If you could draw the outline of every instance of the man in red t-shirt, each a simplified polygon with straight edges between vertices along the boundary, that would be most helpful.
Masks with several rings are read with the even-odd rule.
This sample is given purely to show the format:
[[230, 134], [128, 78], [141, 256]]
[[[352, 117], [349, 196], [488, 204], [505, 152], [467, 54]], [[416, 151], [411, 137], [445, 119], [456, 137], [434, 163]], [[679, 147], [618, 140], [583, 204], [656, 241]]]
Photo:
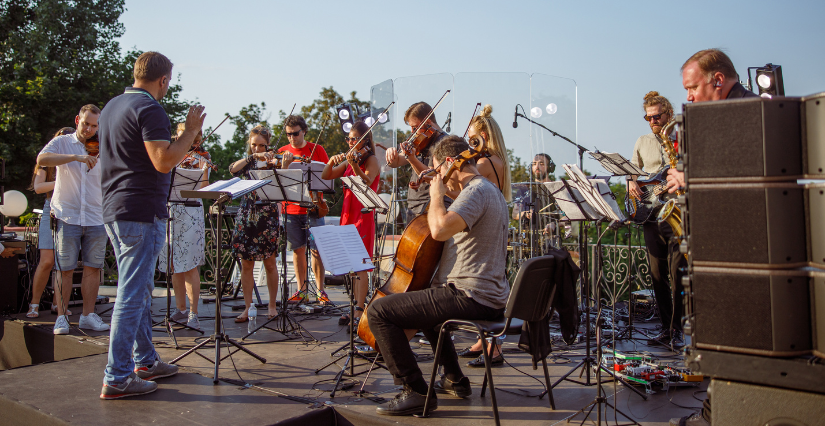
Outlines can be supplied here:
[[[289, 303], [300, 303], [308, 299], [306, 249], [309, 227], [323, 226], [323, 220], [318, 217], [317, 209], [312, 209], [307, 213], [307, 209], [294, 203], [284, 203], [286, 211], [287, 250], [293, 251], [293, 264], [299, 288], [289, 299]], [[283, 130], [288, 139], [289, 143], [277, 151], [283, 155], [282, 160], [284, 170], [294, 161], [298, 161], [293, 157], [298, 156], [325, 163], [330, 159], [322, 146], [305, 141], [304, 137], [309, 129], [303, 117], [296, 115], [290, 115], [285, 121]], [[324, 268], [313, 241], [309, 240], [311, 250], [313, 272], [315, 276], [318, 290], [318, 300], [325, 305], [330, 300], [324, 290]], [[323, 200], [323, 193], [318, 193], [317, 198]]]

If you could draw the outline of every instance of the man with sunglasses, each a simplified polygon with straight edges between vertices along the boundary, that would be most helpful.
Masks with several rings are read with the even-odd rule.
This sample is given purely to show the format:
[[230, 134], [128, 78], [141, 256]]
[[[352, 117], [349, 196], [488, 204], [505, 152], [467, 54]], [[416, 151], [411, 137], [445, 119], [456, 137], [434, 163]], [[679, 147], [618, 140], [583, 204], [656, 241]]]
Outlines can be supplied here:
[[[307, 271], [306, 250], [309, 228], [323, 225], [323, 220], [318, 217], [317, 210], [310, 210], [297, 204], [288, 202], [283, 205], [286, 215], [287, 250], [293, 251], [293, 264], [299, 288], [289, 299], [289, 303], [300, 303], [308, 300], [307, 283]], [[298, 115], [291, 115], [285, 120], [283, 131], [289, 142], [277, 151], [283, 155], [282, 168], [287, 169], [296, 157], [308, 158], [312, 161], [326, 163], [330, 160], [323, 147], [304, 140], [308, 127], [304, 118]], [[310, 239], [309, 243], [312, 257], [312, 267], [318, 290], [318, 301], [325, 304], [330, 302], [325, 292], [324, 281], [325, 275], [323, 265], [315, 246], [314, 241]]]
[[[643, 226], [646, 247], [647, 247], [652, 285], [662, 325], [662, 332], [650, 339], [651, 343], [669, 346], [671, 342], [681, 332], [681, 319], [683, 310], [681, 281], [673, 280], [673, 290], [668, 276], [677, 265], [681, 256], [678, 247], [678, 242], [672, 241], [673, 231], [667, 223], [658, 223], [653, 215]], [[661, 131], [673, 117], [673, 109], [671, 103], [656, 91], [652, 91], [644, 96], [643, 107], [645, 113], [644, 118], [652, 132], [638, 138], [634, 146], [631, 162], [641, 168], [650, 175], [657, 173], [667, 164], [665, 151], [662, 146]], [[627, 195], [639, 199], [643, 194], [637, 180], [638, 176], [629, 176], [627, 180]]]

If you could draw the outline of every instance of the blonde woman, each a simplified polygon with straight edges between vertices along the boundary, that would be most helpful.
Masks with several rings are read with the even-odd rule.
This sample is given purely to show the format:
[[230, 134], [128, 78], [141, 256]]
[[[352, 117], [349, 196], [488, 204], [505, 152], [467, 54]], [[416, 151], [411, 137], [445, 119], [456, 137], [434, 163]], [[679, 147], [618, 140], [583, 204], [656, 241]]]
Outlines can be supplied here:
[[[496, 185], [502, 192], [507, 202], [512, 202], [511, 185], [511, 177], [506, 146], [500, 127], [492, 116], [493, 108], [489, 104], [484, 106], [480, 114], [474, 117], [470, 122], [467, 138], [472, 147], [473, 141], [483, 137], [489, 156], [478, 159], [476, 167], [481, 175]], [[482, 351], [482, 343], [480, 338], [474, 345], [458, 352], [459, 356], [463, 358], [475, 358], [466, 365], [472, 367], [485, 367]], [[494, 352], [491, 361], [494, 366], [504, 363], [500, 351], [500, 341], [499, 344], [487, 346]]]

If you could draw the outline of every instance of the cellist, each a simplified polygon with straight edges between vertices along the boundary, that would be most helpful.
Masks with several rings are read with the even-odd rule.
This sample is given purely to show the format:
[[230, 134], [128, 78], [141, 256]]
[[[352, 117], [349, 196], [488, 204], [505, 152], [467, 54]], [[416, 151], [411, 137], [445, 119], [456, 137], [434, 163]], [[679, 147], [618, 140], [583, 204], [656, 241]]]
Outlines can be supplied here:
[[[437, 342], [439, 325], [448, 319], [493, 320], [502, 316], [509, 292], [505, 271], [508, 219], [508, 208], [502, 192], [490, 181], [483, 178], [472, 161], [465, 162], [450, 174], [448, 172], [462, 153], [470, 149], [469, 144], [460, 136], [446, 136], [432, 150], [433, 162], [438, 174], [429, 186], [429, 196], [432, 200], [427, 217], [430, 233], [435, 240], [445, 242], [437, 273], [430, 287], [424, 290], [392, 294], [373, 300], [367, 312], [367, 319], [396, 385], [403, 385], [403, 391], [387, 404], [377, 407], [377, 413], [383, 415], [408, 415], [422, 412], [426, 397], [427, 387], [405, 333], [404, 329], [421, 329], [430, 342]], [[441, 358], [445, 374], [435, 385], [437, 391], [464, 398], [472, 394], [469, 379], [463, 375], [451, 338], [443, 342]], [[448, 209], [445, 205], [444, 197], [448, 189], [459, 193]], [[438, 401], [431, 400], [434, 409]]]
[[[393, 147], [386, 150], [386, 160], [389, 167], [396, 168], [409, 164], [416, 176], [432, 167], [431, 150], [439, 141], [449, 135], [441, 129], [437, 123], [431, 106], [425, 102], [417, 102], [409, 107], [405, 113], [404, 120], [411, 128], [413, 133], [429, 130], [432, 134], [424, 148], [417, 153], [404, 151], [403, 149], [398, 150]], [[419, 182], [415, 179], [411, 179], [408, 192], [406, 222], [408, 223], [416, 216], [423, 213], [430, 199], [429, 192], [429, 183]], [[452, 201], [446, 197], [445, 201], [448, 205]]]

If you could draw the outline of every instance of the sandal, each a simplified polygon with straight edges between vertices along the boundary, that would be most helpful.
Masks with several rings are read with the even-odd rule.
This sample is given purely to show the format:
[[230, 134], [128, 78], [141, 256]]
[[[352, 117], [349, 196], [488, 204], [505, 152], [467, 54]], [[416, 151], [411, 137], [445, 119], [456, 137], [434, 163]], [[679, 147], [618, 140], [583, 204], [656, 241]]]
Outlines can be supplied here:
[[31, 304], [29, 305], [30, 309], [29, 311], [26, 315], [26, 317], [31, 318], [38, 318], [39, 316], [39, 304]]

